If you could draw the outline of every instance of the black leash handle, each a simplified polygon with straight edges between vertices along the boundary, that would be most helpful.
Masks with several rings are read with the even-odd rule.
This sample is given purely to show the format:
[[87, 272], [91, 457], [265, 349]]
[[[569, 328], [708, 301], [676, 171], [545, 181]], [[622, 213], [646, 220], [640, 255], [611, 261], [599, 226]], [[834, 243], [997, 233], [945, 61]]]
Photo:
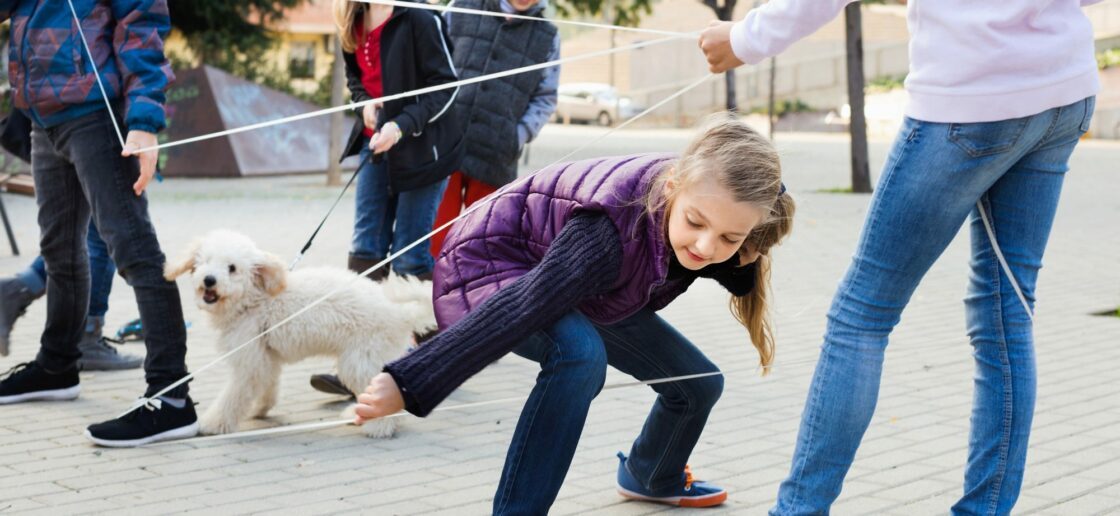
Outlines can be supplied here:
[[299, 262], [300, 262], [329, 217], [337, 207], [344, 195], [366, 164], [370, 162], [373, 155], [371, 151], [359, 164], [355, 171], [339, 193], [333, 204], [320, 222], [289, 267], [289, 271], [293, 270]]

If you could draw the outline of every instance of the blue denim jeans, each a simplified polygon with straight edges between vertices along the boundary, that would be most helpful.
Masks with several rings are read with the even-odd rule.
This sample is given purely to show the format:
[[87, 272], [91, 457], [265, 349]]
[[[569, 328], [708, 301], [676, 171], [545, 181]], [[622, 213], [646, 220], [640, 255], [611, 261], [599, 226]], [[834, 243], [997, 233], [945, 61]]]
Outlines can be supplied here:
[[[578, 312], [572, 312], [547, 329], [536, 333], [514, 350], [516, 354], [541, 363], [541, 370], [516, 426], [494, 502], [493, 513], [497, 515], [545, 515], [556, 497], [573, 458], [591, 402], [604, 385], [607, 364], [640, 380], [718, 371], [717, 367], [680, 333], [649, 309], [643, 311], [612, 325], [597, 325]], [[647, 488], [654, 491], [679, 484], [688, 458], [699, 439], [711, 410], [722, 392], [723, 376], [715, 376], [651, 385], [658, 396], [637, 439], [633, 443], [627, 463], [630, 473]]]
[[992, 219], [996, 238], [1033, 311], [1037, 278], [1071, 153], [1089, 123], [1094, 105], [1093, 97], [1024, 118], [987, 123], [945, 124], [906, 119], [887, 161], [870, 207], [856, 252], [829, 311], [824, 341], [803, 414], [790, 474], [781, 485], [773, 514], [826, 514], [836, 497], [875, 409], [887, 339], [921, 279], [968, 218], [971, 231], [971, 273], [965, 305], [967, 328], [975, 361], [974, 396], [963, 497], [951, 508], [954, 514], [1009, 514], [1017, 499], [1023, 476], [1035, 397], [1036, 375], [1031, 321], [999, 264], [975, 206], [979, 200]]
[[[108, 254], [108, 249], [91, 218], [86, 242], [89, 255], [91, 288], [88, 313], [88, 317], [103, 318], [108, 311], [108, 299], [111, 293], [113, 277], [117, 269]], [[29, 273], [35, 277], [35, 282], [24, 281], [35, 284], [29, 286], [34, 293], [42, 293], [46, 287], [46, 266], [42, 256], [38, 256], [20, 278], [27, 277]]]
[[[356, 193], [356, 207], [351, 255], [368, 260], [380, 260], [426, 235], [432, 230], [437, 210], [447, 183], [446, 179], [417, 189], [396, 193], [390, 193], [388, 171], [384, 161], [380, 163], [367, 162], [369, 139], [364, 137], [360, 157], [364, 165], [357, 180]], [[430, 241], [425, 241], [396, 258], [391, 265], [393, 271], [400, 275], [418, 275], [430, 273], [435, 265], [430, 252]]]
[[[47, 370], [55, 371], [73, 368], [81, 354], [77, 347], [89, 307], [91, 282], [87, 236], [92, 216], [112, 258], [124, 278], [134, 291], [145, 332], [147, 353], [144, 366], [149, 396], [186, 375], [186, 335], [178, 287], [163, 277], [164, 256], [149, 216], [146, 195], [136, 196], [131, 187], [140, 174], [136, 158], [123, 158], [108, 112], [103, 110], [48, 128], [32, 127], [32, 162], [41, 235], [40, 249], [47, 275], [47, 319], [36, 361]], [[188, 385], [183, 385], [166, 394], [170, 397], [185, 397]]]

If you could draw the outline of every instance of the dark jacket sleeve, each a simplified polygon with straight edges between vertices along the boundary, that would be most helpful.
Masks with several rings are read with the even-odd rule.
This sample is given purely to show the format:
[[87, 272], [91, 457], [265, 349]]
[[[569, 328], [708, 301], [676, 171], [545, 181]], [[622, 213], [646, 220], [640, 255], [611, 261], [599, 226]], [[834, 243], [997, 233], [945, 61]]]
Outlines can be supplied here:
[[[439, 16], [430, 12], [416, 9], [410, 11], [416, 70], [420, 80], [418, 88], [434, 86], [458, 81], [452, 62], [451, 48], [443, 28], [443, 21]], [[403, 136], [421, 133], [427, 124], [434, 122], [447, 113], [450, 109], [458, 92], [458, 88], [437, 91], [419, 96], [417, 102], [407, 104], [399, 115], [393, 119], [401, 129]]]
[[587, 297], [608, 290], [619, 276], [622, 259], [622, 246], [617, 230], [608, 217], [601, 214], [581, 214], [569, 220], [550, 246], [541, 262], [525, 275], [496, 293], [461, 320], [407, 355], [385, 366], [384, 370], [394, 378], [404, 398], [406, 410], [418, 416], [426, 416], [455, 389], [486, 366], [511, 351], [532, 334], [553, 324], [572, 311]]
[[347, 88], [349, 89], [352, 102], [359, 102], [373, 99], [366, 90], [361, 80], [361, 71], [355, 54], [343, 52], [345, 67]]

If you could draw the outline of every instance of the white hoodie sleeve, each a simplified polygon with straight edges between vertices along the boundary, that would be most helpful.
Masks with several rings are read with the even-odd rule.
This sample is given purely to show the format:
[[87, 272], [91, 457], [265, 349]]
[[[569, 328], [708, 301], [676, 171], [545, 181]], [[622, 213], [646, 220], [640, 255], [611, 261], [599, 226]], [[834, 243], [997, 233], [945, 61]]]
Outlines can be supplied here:
[[731, 41], [733, 52], [739, 59], [748, 64], [755, 64], [780, 53], [798, 40], [814, 32], [838, 15], [847, 4], [858, 0], [770, 0], [769, 2], [750, 11], [745, 18], [734, 25], [731, 34]]

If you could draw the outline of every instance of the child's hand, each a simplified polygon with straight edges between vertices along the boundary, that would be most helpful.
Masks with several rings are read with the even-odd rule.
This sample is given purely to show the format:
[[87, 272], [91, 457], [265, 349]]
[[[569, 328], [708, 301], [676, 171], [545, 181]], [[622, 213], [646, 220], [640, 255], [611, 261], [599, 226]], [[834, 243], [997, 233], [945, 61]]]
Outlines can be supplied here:
[[369, 147], [375, 155], [386, 152], [400, 140], [402, 135], [400, 128], [395, 122], [391, 121], [382, 125], [381, 130], [373, 134]]
[[386, 373], [380, 373], [371, 380], [369, 385], [363, 393], [359, 395], [357, 399], [358, 403], [355, 408], [356, 417], [355, 424], [360, 425], [369, 420], [394, 414], [404, 409], [404, 401], [399, 389], [392, 376]]
[[726, 71], [744, 64], [734, 53], [732, 49], [730, 36], [732, 27], [735, 23], [728, 21], [712, 21], [707, 28], [700, 34], [699, 45], [709, 64], [709, 68], [712, 73], [718, 73]]
[[137, 130], [129, 130], [121, 155], [124, 157], [137, 156], [139, 161], [140, 175], [133, 187], [135, 195], [140, 196], [143, 192], [155, 174], [158, 157], [158, 151], [150, 150], [143, 152], [136, 152], [142, 149], [146, 149], [158, 145], [157, 136], [153, 133]]

